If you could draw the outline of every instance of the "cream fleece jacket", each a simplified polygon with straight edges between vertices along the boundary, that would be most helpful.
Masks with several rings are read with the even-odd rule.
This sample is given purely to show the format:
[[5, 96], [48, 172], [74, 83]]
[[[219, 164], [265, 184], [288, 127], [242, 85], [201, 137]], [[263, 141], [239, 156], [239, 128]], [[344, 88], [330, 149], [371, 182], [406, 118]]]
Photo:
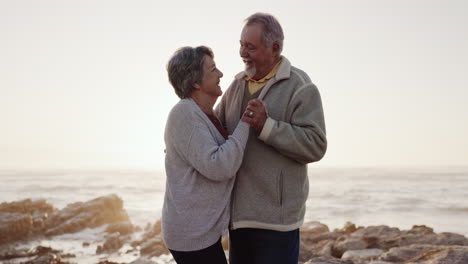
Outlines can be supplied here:
[[[260, 135], [251, 130], [241, 166], [237, 174], [236, 181], [233, 191], [231, 210], [232, 228], [257, 228], [281, 231], [290, 231], [300, 227], [303, 222], [305, 211], [305, 203], [308, 197], [309, 187], [307, 168], [307, 164], [321, 159], [325, 154], [327, 147], [324, 116], [319, 92], [306, 73], [299, 69], [292, 66], [286, 58], [282, 56], [282, 61], [275, 76], [271, 78], [262, 90], [259, 96], [267, 104], [269, 116]], [[244, 109], [241, 109], [242, 100], [247, 83], [244, 79], [245, 73], [241, 72], [236, 77], [222, 98], [220, 103], [216, 109], [216, 113], [229, 132], [233, 132], [238, 124]]]

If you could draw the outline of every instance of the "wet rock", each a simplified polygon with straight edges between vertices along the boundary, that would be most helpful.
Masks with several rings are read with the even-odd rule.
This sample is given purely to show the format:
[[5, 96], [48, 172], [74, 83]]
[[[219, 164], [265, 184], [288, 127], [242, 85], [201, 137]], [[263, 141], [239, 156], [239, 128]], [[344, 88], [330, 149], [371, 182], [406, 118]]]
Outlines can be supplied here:
[[165, 254], [169, 254], [170, 253], [166, 246], [165, 245], [161, 236], [159, 235], [147, 240], [143, 243], [141, 244], [140, 248], [140, 253], [147, 256], [151, 257], [158, 256]]
[[44, 222], [48, 215], [56, 209], [44, 200], [36, 200], [26, 199], [21, 201], [11, 202], [4, 202], [0, 204], [0, 244], [8, 243], [29, 238], [34, 235], [38, 235], [44, 232], [45, 226]]
[[134, 226], [129, 222], [119, 222], [115, 223], [112, 223], [107, 227], [105, 231], [109, 233], [113, 233], [117, 232], [121, 234], [119, 235], [125, 235], [133, 233], [134, 229]]
[[134, 247], [139, 246], [145, 242], [153, 238], [161, 235], [161, 231], [162, 229], [160, 220], [157, 220], [154, 225], [152, 225], [148, 223], [146, 227], [145, 228], [145, 233], [143, 234], [141, 239], [133, 242], [132, 243], [131, 245]]
[[16, 213], [0, 212], [0, 244], [6, 243], [18, 240], [27, 238], [31, 233], [33, 224], [31, 215]]
[[112, 253], [117, 251], [124, 245], [124, 241], [125, 240], [121, 239], [119, 232], [111, 234], [107, 237], [105, 242], [102, 246], [98, 246], [96, 250], [96, 254], [108, 253]]
[[147, 230], [143, 235], [141, 240], [135, 241], [130, 244], [134, 247], [140, 246], [140, 253], [146, 257], [159, 256], [163, 254], [169, 254], [169, 251], [165, 245], [162, 238], [161, 229], [162, 231], [161, 225], [161, 221], [159, 220], [153, 225], [148, 226], [144, 229]]
[[97, 198], [87, 202], [79, 202], [70, 204], [65, 208], [59, 211], [56, 211], [50, 215], [46, 222], [47, 229], [46, 234], [48, 236], [57, 235], [67, 233], [72, 233], [80, 231], [86, 228], [94, 228], [108, 223], [125, 222], [129, 222], [129, 218], [123, 207], [123, 201], [116, 195], [112, 194], [107, 196]]
[[69, 262], [67, 262], [63, 261], [61, 257], [56, 255], [52, 253], [50, 253], [43, 255], [39, 256], [32, 260], [25, 262], [25, 264], [69, 264]]
[[5, 212], [25, 214], [30, 215], [33, 217], [41, 217], [45, 215], [43, 214], [48, 214], [52, 213], [56, 209], [45, 200], [41, 199], [37, 200], [26, 199], [21, 201], [11, 202], [4, 202], [0, 204], [0, 212]]
[[24, 264], [66, 264], [69, 262], [64, 261], [63, 258], [72, 257], [76, 257], [71, 254], [62, 254], [62, 252], [58, 250], [55, 250], [49, 247], [38, 246], [38, 247], [27, 250], [22, 249], [18, 250], [14, 250], [14, 249], [3, 255], [0, 255], [0, 260], [12, 260], [18, 258], [34, 258], [26, 262], [21, 262]]

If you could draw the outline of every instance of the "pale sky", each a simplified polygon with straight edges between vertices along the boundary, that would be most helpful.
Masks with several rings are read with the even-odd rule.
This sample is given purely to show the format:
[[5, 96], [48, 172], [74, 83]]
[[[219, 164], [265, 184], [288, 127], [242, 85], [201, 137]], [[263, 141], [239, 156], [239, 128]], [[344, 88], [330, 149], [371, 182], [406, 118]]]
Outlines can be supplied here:
[[314, 166], [346, 167], [364, 166], [409, 167], [468, 166], [468, 2], [451, 0], [431, 1], [426, 0], [258, 1], [175, 1], [55, 0], [0, 0], [0, 169], [44, 169], [48, 168], [75, 169], [162, 169], [164, 165], [164, 128], [168, 111], [178, 100], [167, 80], [166, 63], [175, 50], [183, 46], [207, 45], [213, 49], [218, 67], [225, 74], [220, 84], [225, 91], [234, 77], [243, 67], [238, 51], [243, 20], [252, 13], [259, 11], [271, 13], [279, 19], [285, 33], [283, 54], [296, 66], [306, 71], [322, 93], [329, 147], [325, 158]]

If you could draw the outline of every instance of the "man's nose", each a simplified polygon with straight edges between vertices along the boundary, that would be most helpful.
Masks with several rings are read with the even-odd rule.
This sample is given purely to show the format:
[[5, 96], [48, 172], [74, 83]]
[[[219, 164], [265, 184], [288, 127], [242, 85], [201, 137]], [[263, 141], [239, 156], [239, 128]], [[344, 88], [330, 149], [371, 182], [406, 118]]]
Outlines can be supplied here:
[[246, 48], [241, 46], [239, 52], [241, 57], [247, 57], [247, 55]]

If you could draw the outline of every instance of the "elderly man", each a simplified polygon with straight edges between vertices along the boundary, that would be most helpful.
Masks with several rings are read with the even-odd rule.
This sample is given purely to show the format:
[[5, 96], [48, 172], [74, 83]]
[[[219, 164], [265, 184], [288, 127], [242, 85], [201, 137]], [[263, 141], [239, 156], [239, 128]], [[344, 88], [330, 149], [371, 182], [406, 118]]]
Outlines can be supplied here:
[[252, 126], [245, 151], [243, 162], [238, 172], [233, 192], [231, 206], [230, 241], [230, 264], [267, 263], [298, 263], [299, 247], [299, 228], [303, 224], [306, 202], [309, 190], [307, 170], [307, 164], [321, 159], [326, 152], [327, 144], [323, 111], [319, 91], [305, 72], [292, 66], [288, 59], [281, 55], [284, 37], [282, 29], [278, 21], [271, 14], [257, 13], [247, 18], [240, 38], [240, 55], [245, 65], [245, 70], [236, 76], [216, 109], [216, 114], [231, 134], [243, 115]]

